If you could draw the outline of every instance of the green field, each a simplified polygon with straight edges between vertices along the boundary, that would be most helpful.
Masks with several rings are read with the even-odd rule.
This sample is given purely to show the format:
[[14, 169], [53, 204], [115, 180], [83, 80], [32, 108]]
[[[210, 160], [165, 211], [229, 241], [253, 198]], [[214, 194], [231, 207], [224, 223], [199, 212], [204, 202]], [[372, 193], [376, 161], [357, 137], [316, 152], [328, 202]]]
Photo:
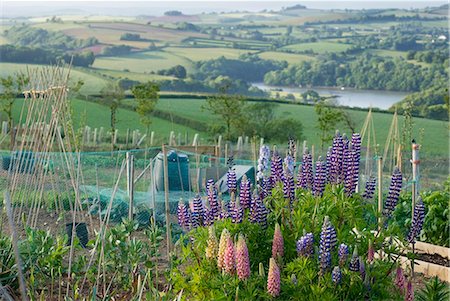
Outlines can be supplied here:
[[191, 62], [186, 59], [167, 52], [159, 51], [150, 51], [146, 52], [141, 52], [123, 56], [111, 57], [100, 57], [95, 60], [93, 67], [96, 68], [114, 70], [122, 71], [127, 69], [132, 72], [142, 73], [147, 72], [156, 71], [169, 68], [178, 65], [182, 65], [189, 70], [191, 66]]
[[288, 50], [301, 52], [304, 51], [312, 50], [313, 52], [321, 54], [321, 53], [330, 52], [343, 52], [352, 46], [351, 45], [347, 44], [334, 43], [330, 42], [322, 41], [321, 42], [309, 43], [302, 43], [290, 45], [281, 48], [283, 49], [287, 49]]
[[[90, 94], [96, 94], [107, 84], [107, 80], [99, 76], [95, 75], [91, 73], [84, 72], [82, 68], [74, 68], [71, 70], [70, 81], [71, 83], [75, 83], [79, 80], [83, 80], [85, 84], [81, 88], [80, 93], [89, 95]], [[27, 72], [27, 68], [34, 69], [32, 68], [42, 67], [42, 65], [25, 64], [9, 63], [4, 63], [0, 62], [0, 76], [6, 76], [15, 74], [17, 72]]]
[[263, 59], [265, 59], [283, 61], [287, 61], [288, 64], [297, 64], [303, 61], [310, 61], [315, 59], [314, 57], [306, 55], [289, 53], [279, 52], [270, 51], [266, 52], [262, 52], [257, 55]]
[[163, 49], [164, 51], [172, 54], [177, 56], [185, 58], [191, 61], [195, 61], [216, 59], [222, 56], [226, 58], [233, 59], [237, 59], [240, 55], [248, 53], [253, 53], [256, 51], [227, 48], [219, 48], [221, 47], [215, 48], [216, 47], [210, 48], [203, 48], [181, 47], [168, 47]]
[[[443, 155], [448, 156], [448, 122], [419, 118], [414, 118], [414, 137], [420, 137], [419, 130], [423, 128], [423, 139], [420, 143], [427, 146], [424, 150], [426, 153], [434, 155]], [[217, 117], [201, 109], [204, 102], [202, 99], [160, 99], [157, 108], [161, 110], [168, 111], [187, 118], [204, 122], [209, 124], [215, 121]], [[299, 120], [303, 123], [305, 137], [309, 144], [320, 145], [320, 141], [317, 133], [316, 124], [317, 120], [313, 106], [286, 104], [280, 104], [276, 110], [277, 116], [294, 118]], [[373, 117], [376, 128], [376, 135], [377, 141], [381, 146], [385, 142], [393, 115], [385, 113], [374, 113]], [[350, 115], [357, 125], [356, 128], [360, 130], [368, 112], [363, 111], [349, 110]], [[402, 124], [402, 116], [398, 122]]]
[[405, 51], [386, 50], [383, 49], [370, 49], [369, 52], [375, 55], [381, 56], [383, 57], [402, 58], [406, 58], [407, 52]]
[[[103, 105], [78, 99], [75, 99], [71, 101], [74, 114], [73, 119], [74, 126], [77, 128], [81, 126], [87, 125], [93, 128], [97, 128], [104, 127], [106, 131], [110, 129], [110, 113], [109, 108]], [[208, 137], [207, 133], [202, 133], [198, 131], [182, 125], [176, 124], [164, 119], [153, 117], [150, 131], [154, 131], [156, 136], [161, 138], [169, 136], [171, 130], [177, 134], [181, 133], [183, 136], [186, 132], [191, 138], [195, 133], [199, 133], [204, 138]], [[138, 129], [142, 132], [145, 132], [146, 128], [139, 122], [139, 116], [136, 112], [126, 109], [119, 109], [117, 113], [117, 128], [119, 131], [119, 135], [125, 135], [128, 128], [129, 129], [133, 130]], [[23, 103], [23, 99], [17, 99], [13, 108], [13, 117], [16, 123], [19, 119]]]

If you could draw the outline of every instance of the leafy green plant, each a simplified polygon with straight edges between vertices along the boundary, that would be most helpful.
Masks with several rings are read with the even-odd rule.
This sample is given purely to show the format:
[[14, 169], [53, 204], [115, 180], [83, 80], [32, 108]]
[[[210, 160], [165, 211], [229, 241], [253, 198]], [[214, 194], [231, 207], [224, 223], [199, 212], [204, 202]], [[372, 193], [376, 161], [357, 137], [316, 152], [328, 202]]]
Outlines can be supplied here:
[[421, 289], [418, 293], [417, 296], [417, 300], [420, 301], [445, 301], [449, 299], [450, 295], [450, 291], [448, 286], [445, 282], [441, 282], [438, 278], [439, 277], [434, 277], [428, 281], [425, 285], [425, 288]]

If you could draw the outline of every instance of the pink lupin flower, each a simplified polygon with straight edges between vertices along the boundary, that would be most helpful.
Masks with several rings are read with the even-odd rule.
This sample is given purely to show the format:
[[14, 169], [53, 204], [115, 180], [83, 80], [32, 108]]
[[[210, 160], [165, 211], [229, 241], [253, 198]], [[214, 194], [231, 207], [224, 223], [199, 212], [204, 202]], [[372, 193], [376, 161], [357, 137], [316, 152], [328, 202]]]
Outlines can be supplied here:
[[229, 231], [225, 228], [224, 228], [221, 234], [219, 243], [218, 256], [218, 261], [217, 263], [220, 270], [224, 268], [224, 258], [225, 252], [227, 245], [227, 241], [229, 237], [230, 239], [230, 235]]
[[413, 301], [414, 299], [414, 291], [413, 289], [411, 280], [409, 280], [407, 286], [405, 298], [405, 301]]
[[272, 257], [274, 258], [278, 258], [278, 256], [282, 257], [284, 254], [284, 244], [283, 237], [281, 232], [280, 227], [278, 223], [276, 223], [275, 228], [273, 239], [272, 250]]
[[279, 267], [278, 267], [274, 258], [270, 258], [268, 275], [267, 288], [268, 293], [273, 297], [277, 297], [279, 295], [280, 291], [280, 272]]
[[250, 277], [250, 264], [248, 250], [244, 237], [240, 234], [239, 237], [238, 241], [236, 245], [236, 269], [238, 277], [240, 280], [244, 280]]
[[235, 256], [235, 249], [232, 238], [228, 236], [227, 240], [226, 247], [224, 255], [224, 265], [223, 270], [228, 274], [234, 274], [235, 270], [236, 259]]
[[401, 267], [397, 267], [396, 273], [396, 277], [394, 283], [400, 291], [401, 291], [403, 295], [405, 291], [405, 279], [402, 268]]
[[373, 261], [374, 259], [374, 249], [372, 241], [369, 241], [368, 252], [367, 259], [367, 261], [370, 265]]

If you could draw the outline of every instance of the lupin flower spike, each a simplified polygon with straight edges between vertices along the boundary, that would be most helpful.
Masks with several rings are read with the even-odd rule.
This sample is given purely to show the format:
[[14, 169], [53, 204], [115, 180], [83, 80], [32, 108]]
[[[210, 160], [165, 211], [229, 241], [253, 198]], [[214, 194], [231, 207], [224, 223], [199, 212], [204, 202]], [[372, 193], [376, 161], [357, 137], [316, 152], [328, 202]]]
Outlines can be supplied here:
[[207, 246], [205, 252], [206, 254], [206, 258], [211, 259], [213, 259], [217, 257], [218, 245], [218, 243], [214, 228], [213, 226], [209, 226], [208, 229], [208, 237]]
[[349, 254], [349, 250], [347, 245], [343, 244], [342, 243], [339, 247], [338, 251], [339, 265], [339, 266], [344, 267], [347, 261]]
[[297, 252], [299, 256], [308, 257], [309, 257], [314, 254], [314, 250], [313, 246], [314, 238], [312, 233], [306, 233], [305, 235], [300, 238], [297, 242], [296, 247], [297, 245]]
[[230, 275], [234, 274], [236, 265], [235, 248], [231, 236], [227, 238], [226, 246], [224, 254], [224, 265], [223, 269], [225, 273]]
[[267, 290], [269, 294], [273, 297], [277, 297], [280, 293], [280, 288], [281, 290], [280, 283], [281, 279], [280, 278], [280, 271], [278, 266], [274, 258], [270, 258], [267, 285]]
[[335, 266], [333, 269], [332, 274], [332, 280], [335, 285], [337, 285], [341, 282], [342, 276], [341, 270], [339, 266]]
[[190, 222], [190, 217], [188, 209], [186, 205], [182, 200], [180, 200], [177, 210], [178, 222], [181, 228], [182, 227], [185, 231], [189, 230]]
[[403, 271], [401, 267], [397, 267], [396, 272], [396, 276], [394, 282], [394, 283], [399, 290], [400, 290], [402, 294], [404, 294], [406, 286], [405, 279], [405, 275], [404, 277]]
[[350, 271], [358, 272], [360, 268], [359, 256], [358, 255], [357, 247], [355, 245], [355, 248], [352, 257], [350, 261], [349, 268]]
[[327, 270], [331, 267], [331, 251], [334, 247], [336, 243], [336, 233], [330, 221], [328, 216], [325, 216], [320, 237], [319, 253], [320, 269], [320, 275], [324, 275]]
[[370, 239], [369, 242], [368, 251], [367, 260], [370, 265], [373, 262], [375, 253], [372, 241]]
[[408, 241], [411, 243], [415, 243], [416, 238], [419, 236], [423, 226], [423, 224], [425, 217], [425, 207], [423, 202], [421, 198], [420, 197], [414, 208], [414, 212], [410, 231], [408, 235]]
[[278, 223], [276, 223], [275, 228], [273, 239], [272, 248], [272, 257], [274, 258], [283, 257], [284, 253], [284, 242], [282, 234], [280, 227]]
[[366, 273], [365, 264], [361, 256], [359, 258], [359, 272], [361, 277], [364, 282], [366, 275]]
[[259, 153], [259, 156], [257, 170], [257, 183], [261, 185], [263, 179], [265, 175], [265, 174], [269, 168], [270, 154], [270, 148], [265, 145], [261, 145]]
[[405, 301], [414, 301], [414, 291], [413, 289], [411, 280], [409, 278], [407, 285], [405, 297]]
[[363, 198], [367, 200], [371, 200], [373, 198], [375, 190], [376, 184], [376, 178], [372, 176], [366, 181], [365, 190], [363, 194]]
[[228, 238], [231, 238], [229, 231], [225, 228], [224, 228], [221, 234], [219, 243], [218, 256], [218, 261], [217, 263], [220, 270], [224, 268], [225, 267], [224, 260], [225, 252], [227, 245]]
[[400, 193], [402, 186], [402, 174], [398, 167], [395, 167], [391, 179], [390, 187], [389, 188], [389, 192], [386, 201], [385, 208], [384, 212], [385, 216], [390, 217], [395, 209], [396, 206], [400, 195]]
[[249, 278], [250, 276], [250, 262], [249, 258], [248, 249], [244, 238], [243, 235], [239, 235], [238, 241], [236, 245], [236, 269], [238, 277], [240, 280], [244, 280]]

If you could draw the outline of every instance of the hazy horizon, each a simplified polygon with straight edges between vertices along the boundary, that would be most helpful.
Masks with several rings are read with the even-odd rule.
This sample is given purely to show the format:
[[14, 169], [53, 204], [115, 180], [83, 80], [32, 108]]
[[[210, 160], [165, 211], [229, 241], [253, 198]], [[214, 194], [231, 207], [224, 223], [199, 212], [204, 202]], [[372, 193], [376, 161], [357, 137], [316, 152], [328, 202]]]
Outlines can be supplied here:
[[384, 8], [417, 9], [438, 6], [448, 3], [445, 1], [332, 1], [231, 1], [235, 5], [230, 5], [230, 2], [220, 1], [131, 1], [57, 1], [3, 1], [0, 5], [1, 12], [1, 18], [33, 17], [55, 15], [107, 15], [116, 16], [161, 15], [168, 10], [179, 10], [186, 14], [195, 14], [217, 12], [245, 11], [256, 12], [263, 10], [279, 10], [284, 7], [301, 4], [311, 9], [365, 9]]

